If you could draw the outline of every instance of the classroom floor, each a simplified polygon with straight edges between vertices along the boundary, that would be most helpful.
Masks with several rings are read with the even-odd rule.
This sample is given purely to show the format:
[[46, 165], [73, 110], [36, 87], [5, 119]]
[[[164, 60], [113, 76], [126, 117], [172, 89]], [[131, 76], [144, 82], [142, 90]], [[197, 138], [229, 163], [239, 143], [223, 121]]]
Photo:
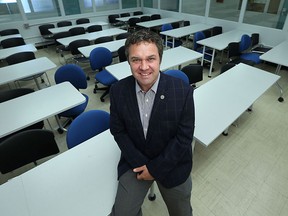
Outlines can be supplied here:
[[[230, 127], [228, 136], [220, 136], [207, 148], [196, 142], [194, 157], [194, 162], [192, 174], [193, 183], [192, 198], [191, 202], [194, 210], [194, 216], [284, 216], [288, 215], [288, 135], [288, 99], [287, 95], [288, 91], [288, 72], [286, 68], [280, 71], [281, 78], [279, 82], [284, 91], [284, 102], [278, 102], [279, 91], [276, 85], [273, 86], [254, 103], [252, 112], [247, 112], [242, 115], [236, 123]], [[104, 103], [100, 101], [100, 96], [102, 92], [93, 93], [94, 83], [94, 73], [91, 73], [88, 88], [80, 91], [89, 95], [89, 99], [88, 110], [93, 109], [100, 109], [109, 111], [109, 97], [106, 98]], [[167, 216], [168, 213], [156, 186], [156, 200], [152, 202], [145, 198], [143, 208], [143, 216]], [[36, 53], [36, 57], [47, 56], [59, 66], [61, 65], [60, 60], [55, 51], [55, 47], [51, 46], [40, 50]], [[0, 184], [7, 181], [7, 179], [19, 174], [32, 167], [28, 165], [13, 172], [5, 175], [0, 175]], [[55, 131], [56, 140], [62, 152], [67, 150], [65, 139], [65, 133], [59, 134]], [[275, 71], [275, 66], [268, 64], [262, 64], [257, 66], [271, 72]], [[21, 82], [22, 87], [31, 87], [36, 88], [35, 84], [32, 80], [31, 82]], [[204, 68], [204, 80], [198, 85], [200, 85], [212, 79], [207, 77], [208, 70]], [[221, 65], [216, 63], [213, 77], [218, 76]], [[50, 82], [54, 84], [53, 76], [56, 69], [48, 71]], [[49, 121], [53, 128], [57, 130], [57, 125], [54, 119], [50, 117]], [[9, 86], [0, 86], [0, 90], [7, 89]], [[87, 65], [84, 70], [89, 72], [89, 65]], [[215, 112], [212, 106], [210, 112]], [[45, 122], [47, 128], [49, 128], [47, 122]], [[245, 88], [245, 82], [242, 87]]]

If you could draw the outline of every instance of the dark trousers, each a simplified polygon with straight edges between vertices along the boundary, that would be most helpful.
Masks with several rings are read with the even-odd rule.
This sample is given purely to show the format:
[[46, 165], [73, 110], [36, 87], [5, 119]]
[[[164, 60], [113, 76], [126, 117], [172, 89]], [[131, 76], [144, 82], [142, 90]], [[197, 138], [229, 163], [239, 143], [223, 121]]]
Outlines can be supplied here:
[[[154, 181], [145, 181], [137, 180], [136, 175], [131, 169], [124, 174], [120, 177], [116, 196], [114, 205], [111, 212], [110, 216], [142, 216], [141, 207], [143, 203], [149, 189]], [[183, 184], [182, 184], [172, 188], [164, 188], [161, 184], [157, 182], [158, 187], [160, 192], [167, 207], [170, 216], [192, 216], [192, 208], [190, 200], [191, 198], [192, 184], [191, 175]]]

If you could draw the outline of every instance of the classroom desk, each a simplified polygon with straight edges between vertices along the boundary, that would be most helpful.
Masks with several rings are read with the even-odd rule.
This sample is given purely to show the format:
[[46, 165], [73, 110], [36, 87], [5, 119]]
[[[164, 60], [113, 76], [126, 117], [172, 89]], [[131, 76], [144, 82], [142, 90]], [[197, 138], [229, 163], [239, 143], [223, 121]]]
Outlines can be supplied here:
[[[162, 61], [160, 67], [160, 71], [164, 71], [175, 66], [177, 66], [197, 59], [202, 57], [202, 54], [198, 52], [192, 50], [181, 46], [178, 47], [166, 50], [163, 53]], [[129, 65], [127, 61], [126, 61], [124, 62], [123, 62], [107, 66], [106, 69], [109, 72], [118, 80], [119, 80], [131, 75], [131, 70]]]
[[[279, 74], [282, 65], [288, 67], [287, 55], [288, 45], [288, 41], [284, 41], [273, 48], [267, 52], [261, 55], [260, 54], [260, 59], [266, 61], [271, 62], [277, 64], [275, 74]], [[278, 82], [277, 83], [277, 84], [280, 90], [281, 95], [280, 96], [278, 99], [279, 102], [283, 102], [284, 100], [282, 96], [283, 96], [283, 92], [282, 88]]]
[[0, 44], [1, 42], [2, 41], [9, 38], [19, 38], [20, 37], [21, 39], [22, 35], [20, 34], [12, 34], [14, 35], [10, 35], [0, 36]]
[[33, 44], [25, 44], [27, 45], [23, 45], [9, 48], [1, 49], [0, 50], [0, 60], [4, 59], [11, 55], [16, 53], [29, 51], [34, 52], [38, 51], [37, 50]]
[[4, 216], [61, 216], [65, 215], [74, 216], [78, 216], [82, 215], [89, 216], [106, 216], [110, 213], [115, 197], [118, 183], [117, 178], [117, 166], [120, 156], [120, 150], [109, 130], [107, 130], [102, 133], [69, 150], [58, 155], [47, 161], [0, 186], [0, 214]]
[[62, 32], [69, 31], [69, 29], [76, 27], [84, 27], [85, 29], [85, 30], [90, 26], [95, 25], [99, 25], [104, 26], [109, 24], [106, 22], [101, 21], [97, 21], [97, 22], [88, 23], [80, 24], [69, 26], [58, 27], [54, 28], [48, 29], [52, 34], [54, 34]]
[[64, 111], [74, 107], [84, 102], [85, 98], [79, 91], [68, 82], [65, 82], [60, 84], [54, 85], [17, 98], [4, 102], [0, 103], [0, 116], [1, 122], [5, 122], [5, 124], [0, 124], [0, 138], [10, 134], [33, 124], [50, 117], [58, 114]]
[[[238, 42], [240, 41], [243, 34], [246, 34], [251, 35], [251, 33], [249, 33], [246, 31], [245, 31], [237, 29], [230, 31], [214, 36], [198, 41], [197, 42], [198, 44], [203, 45], [203, 54], [204, 54], [206, 47], [207, 49], [212, 48], [213, 50], [212, 57], [210, 65], [209, 73], [208, 77], [211, 77], [212, 70], [214, 61], [215, 55], [216, 50], [222, 51], [223, 50], [227, 47], [230, 42]], [[202, 58], [202, 64], [203, 66], [204, 59], [204, 55]]]
[[163, 18], [155, 20], [154, 20], [142, 22], [137, 23], [137, 25], [145, 28], [150, 28], [163, 25], [164, 24], [170, 23], [179, 22], [183, 21], [183, 19], [175, 18]]
[[240, 63], [224, 73], [195, 89], [194, 93], [195, 113], [195, 128], [194, 135], [195, 139], [205, 146], [207, 147], [235, 121], [268, 89], [281, 77], [279, 76], [251, 66], [241, 63]]
[[174, 47], [175, 42], [175, 38], [179, 38], [190, 35], [191, 34], [195, 33], [199, 31], [203, 31], [211, 28], [214, 26], [206, 24], [198, 23], [199, 24], [195, 24], [187, 26], [174, 29], [160, 32], [160, 34], [164, 35], [166, 38], [166, 48], [167, 46], [168, 37], [172, 37], [172, 47]]
[[134, 15], [126, 17], [121, 17], [115, 19], [118, 21], [125, 22], [129, 22], [127, 21], [131, 18], [141, 18], [143, 16], [150, 16], [153, 14], [144, 14], [140, 15]]
[[80, 39], [87, 39], [90, 41], [92, 41], [100, 37], [107, 36], [114, 36], [118, 35], [122, 33], [126, 33], [127, 31], [122, 29], [116, 28], [109, 28], [111, 29], [106, 29], [101, 31], [89, 33], [73, 36], [63, 38], [59, 39], [57, 39], [57, 42], [61, 43], [62, 45], [67, 46], [73, 41]]
[[91, 51], [95, 48], [100, 47], [104, 47], [108, 49], [112, 52], [116, 52], [119, 48], [125, 44], [126, 39], [122, 39], [120, 40], [115, 40], [98, 44], [94, 44], [89, 46], [86, 46], [78, 48], [79, 51], [87, 58], [89, 58], [90, 54]]
[[[39, 58], [23, 62], [12, 65], [10, 65], [0, 68], [0, 85], [7, 84], [7, 83], [15, 81], [42, 73], [46, 71], [57, 67], [58, 66], [51, 61], [51, 60], [46, 57], [42, 57], [40, 58]], [[38, 86], [37, 80], [36, 82], [37, 86]]]

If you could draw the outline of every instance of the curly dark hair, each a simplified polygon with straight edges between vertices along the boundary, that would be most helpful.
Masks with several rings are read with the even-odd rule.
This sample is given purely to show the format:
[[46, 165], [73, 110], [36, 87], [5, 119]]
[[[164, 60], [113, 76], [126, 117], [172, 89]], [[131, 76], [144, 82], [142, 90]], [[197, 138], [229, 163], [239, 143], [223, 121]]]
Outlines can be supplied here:
[[128, 60], [129, 58], [129, 47], [132, 45], [137, 44], [144, 41], [144, 42], [153, 43], [157, 46], [160, 59], [160, 63], [162, 61], [163, 51], [163, 42], [161, 37], [156, 33], [152, 31], [146, 29], [142, 29], [133, 33], [127, 37], [125, 44], [125, 53]]

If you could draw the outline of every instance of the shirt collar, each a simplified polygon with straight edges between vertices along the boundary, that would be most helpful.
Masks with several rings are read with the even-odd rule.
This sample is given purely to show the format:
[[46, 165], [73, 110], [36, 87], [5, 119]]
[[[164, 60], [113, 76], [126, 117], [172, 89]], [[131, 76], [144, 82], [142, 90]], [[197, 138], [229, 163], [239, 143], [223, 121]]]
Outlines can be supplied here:
[[[155, 94], [157, 91], [157, 90], [160, 78], [160, 73], [159, 73], [157, 78], [155, 82], [149, 90], [149, 91], [152, 90]], [[138, 83], [136, 79], [135, 80], [135, 85], [136, 93], [140, 92], [144, 92], [141, 90], [141, 88]]]

